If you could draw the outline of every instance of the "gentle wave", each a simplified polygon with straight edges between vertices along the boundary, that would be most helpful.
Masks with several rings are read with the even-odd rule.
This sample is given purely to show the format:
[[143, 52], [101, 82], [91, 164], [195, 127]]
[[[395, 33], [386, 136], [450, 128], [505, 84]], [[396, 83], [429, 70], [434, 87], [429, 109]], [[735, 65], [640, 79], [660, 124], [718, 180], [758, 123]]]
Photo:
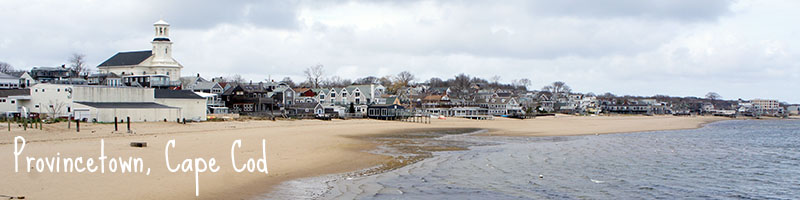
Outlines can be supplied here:
[[268, 198], [370, 199], [627, 199], [681, 198], [722, 199], [791, 199], [800, 197], [800, 121], [729, 121], [713, 123], [703, 128], [693, 130], [663, 131], [623, 134], [559, 137], [491, 137], [464, 135], [445, 136], [438, 139], [471, 143], [498, 144], [473, 146], [467, 151], [436, 152], [434, 157], [389, 172], [363, 177], [342, 178], [336, 175], [291, 181], [281, 186], [278, 193], [271, 194]]

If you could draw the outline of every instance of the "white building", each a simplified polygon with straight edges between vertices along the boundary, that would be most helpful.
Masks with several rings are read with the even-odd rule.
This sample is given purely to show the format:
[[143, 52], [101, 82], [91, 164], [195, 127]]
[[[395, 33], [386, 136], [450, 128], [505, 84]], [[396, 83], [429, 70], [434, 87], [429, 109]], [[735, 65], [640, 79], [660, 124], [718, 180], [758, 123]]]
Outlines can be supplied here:
[[206, 121], [207, 117], [207, 105], [206, 98], [200, 96], [189, 90], [176, 90], [156, 89], [154, 95], [156, 103], [172, 107], [180, 108], [180, 116], [177, 117], [189, 121]]
[[0, 90], [0, 111], [7, 116], [13, 114], [20, 113], [19, 110], [21, 106], [19, 103], [19, 99], [30, 99], [30, 93], [29, 89], [10, 89], [8, 90]]
[[179, 85], [180, 75], [183, 66], [172, 57], [172, 43], [169, 37], [169, 24], [162, 20], [160, 20], [154, 24], [155, 36], [152, 42], [152, 50], [121, 52], [116, 54], [98, 66], [99, 73], [114, 73], [124, 78], [128, 76], [164, 75], [168, 77], [170, 82]]
[[175, 95], [169, 92], [157, 96], [154, 88], [117, 87], [94, 85], [72, 85], [50, 84], [41, 83], [29, 87], [30, 95], [26, 97], [19, 95], [13, 97], [18, 105], [17, 112], [25, 115], [29, 113], [39, 113], [48, 117], [67, 117], [72, 116], [76, 119], [88, 121], [105, 122], [113, 122], [115, 117], [120, 120], [130, 117], [131, 121], [137, 122], [146, 121], [173, 121], [184, 118], [191, 121], [206, 121], [206, 100], [190, 91], [176, 91], [181, 94], [185, 92], [191, 95]]
[[779, 104], [778, 100], [758, 99], [754, 99], [750, 101], [756, 110], [776, 110], [780, 108], [780, 104]]
[[0, 89], [12, 89], [19, 88], [20, 81], [19, 77], [16, 77], [8, 74], [2, 73], [0, 73]]

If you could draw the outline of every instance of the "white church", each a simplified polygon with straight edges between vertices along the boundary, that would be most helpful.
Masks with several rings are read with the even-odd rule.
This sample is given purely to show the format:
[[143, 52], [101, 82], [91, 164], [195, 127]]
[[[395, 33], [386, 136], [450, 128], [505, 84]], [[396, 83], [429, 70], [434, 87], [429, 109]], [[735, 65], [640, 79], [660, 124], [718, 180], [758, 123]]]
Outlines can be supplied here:
[[169, 24], [163, 20], [158, 20], [154, 25], [155, 36], [151, 43], [152, 45], [152, 50], [137, 51], [119, 52], [99, 65], [97, 66], [99, 73], [109, 75], [108, 77], [113, 77], [120, 78], [121, 85], [158, 88], [164, 88], [180, 86], [180, 74], [183, 66], [172, 57], [172, 43], [169, 37]]

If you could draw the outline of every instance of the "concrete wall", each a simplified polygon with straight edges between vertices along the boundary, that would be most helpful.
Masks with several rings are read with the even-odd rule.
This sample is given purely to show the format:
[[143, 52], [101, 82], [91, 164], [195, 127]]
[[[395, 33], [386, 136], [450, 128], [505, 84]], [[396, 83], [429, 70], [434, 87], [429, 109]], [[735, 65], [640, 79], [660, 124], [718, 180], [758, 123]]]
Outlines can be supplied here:
[[31, 93], [31, 100], [20, 100], [19, 104], [27, 108], [29, 112], [34, 112], [46, 114], [49, 116], [64, 117], [68, 116], [74, 106], [74, 102], [155, 102], [154, 95], [154, 89], [150, 88], [117, 87], [97, 86], [79, 86], [56, 84], [43, 84], [34, 85], [30, 87]]
[[12, 99], [4, 97], [0, 97], [0, 112], [2, 113], [13, 112], [18, 111], [18, 102], [16, 99]]
[[[162, 104], [167, 106], [180, 108], [180, 112], [179, 116], [181, 119], [184, 118], [187, 120], [196, 121], [207, 121], [207, 112], [206, 99], [189, 99], [167, 98], [157, 98], [156, 103]], [[173, 118], [169, 120], [174, 120]]]
[[73, 95], [69, 92], [74, 87], [71, 85], [49, 84], [37, 84], [30, 87], [31, 100], [20, 100], [18, 103], [30, 112], [40, 113], [57, 117], [68, 116], [73, 103]]
[[150, 88], [119, 87], [90, 86], [76, 86], [73, 90], [74, 101], [89, 102], [154, 102], [154, 89]]
[[[180, 116], [180, 109], [176, 108], [145, 108], [141, 109], [119, 108], [95, 108], [76, 103], [75, 106], [76, 112], [76, 116], [86, 116], [88, 122], [96, 121], [99, 122], [114, 122], [114, 117], [118, 117], [118, 120], [124, 120], [129, 116], [132, 122], [150, 122], [167, 120], [173, 122]], [[88, 112], [88, 115], [83, 113]], [[88, 110], [89, 111], [83, 111], [81, 110]]]

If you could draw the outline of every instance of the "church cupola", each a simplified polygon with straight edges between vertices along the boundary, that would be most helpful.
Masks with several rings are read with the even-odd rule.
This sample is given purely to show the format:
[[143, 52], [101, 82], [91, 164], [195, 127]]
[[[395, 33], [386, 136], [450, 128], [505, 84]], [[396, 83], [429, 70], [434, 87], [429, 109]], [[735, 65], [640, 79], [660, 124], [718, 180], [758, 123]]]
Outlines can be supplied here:
[[152, 42], [153, 46], [152, 54], [154, 55], [154, 61], [161, 62], [168, 61], [172, 61], [171, 53], [172, 49], [170, 48], [172, 43], [169, 38], [169, 24], [163, 20], [160, 20], [154, 23], [155, 30], [155, 34], [154, 38]]
[[169, 38], [168, 40], [169, 34], [169, 24], [163, 20], [160, 20], [155, 23], [154, 22], [155, 30], [155, 39], [167, 39], [168, 42]]

